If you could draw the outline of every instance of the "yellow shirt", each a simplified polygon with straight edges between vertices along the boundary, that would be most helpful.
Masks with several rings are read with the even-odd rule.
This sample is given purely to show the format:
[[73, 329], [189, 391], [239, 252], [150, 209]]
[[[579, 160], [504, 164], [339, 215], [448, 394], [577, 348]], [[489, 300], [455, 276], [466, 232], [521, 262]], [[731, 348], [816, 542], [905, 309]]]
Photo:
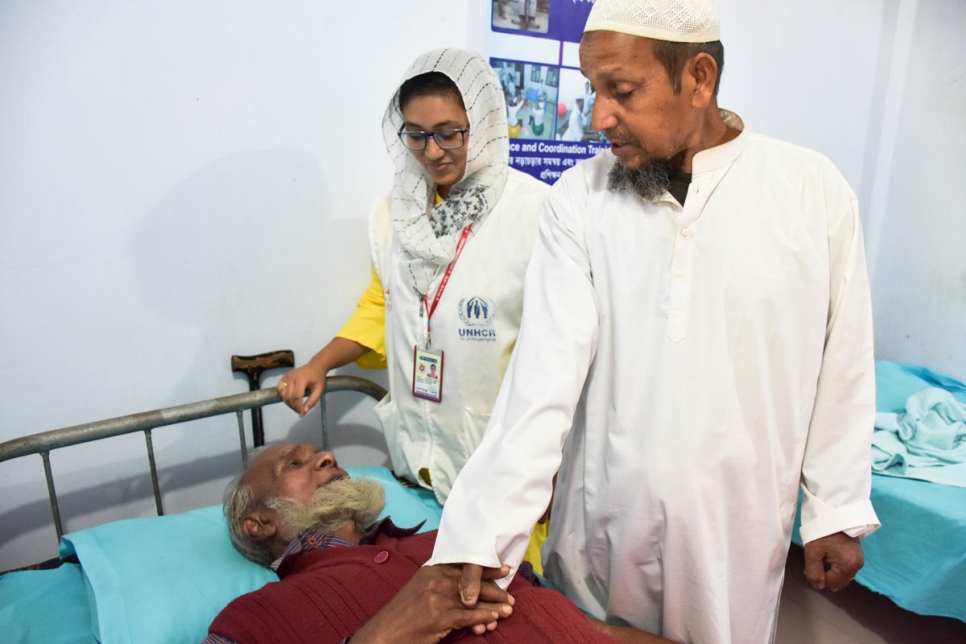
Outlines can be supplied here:
[[363, 293], [353, 314], [336, 336], [342, 338], [355, 341], [371, 350], [356, 361], [359, 366], [369, 369], [383, 369], [387, 367], [386, 360], [384, 290], [377, 272], [373, 269], [369, 286]]

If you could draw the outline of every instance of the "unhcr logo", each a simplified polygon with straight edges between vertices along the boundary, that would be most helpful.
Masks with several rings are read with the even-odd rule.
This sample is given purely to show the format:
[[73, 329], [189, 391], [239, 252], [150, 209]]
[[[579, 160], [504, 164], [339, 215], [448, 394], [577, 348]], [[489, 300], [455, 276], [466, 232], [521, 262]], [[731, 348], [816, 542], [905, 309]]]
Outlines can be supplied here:
[[484, 298], [477, 296], [469, 298], [464, 298], [459, 301], [459, 316], [463, 323], [469, 326], [479, 326], [491, 324], [495, 316], [495, 306]]
[[491, 325], [496, 316], [496, 309], [494, 303], [482, 297], [476, 296], [459, 300], [458, 306], [459, 317], [466, 327], [459, 329], [459, 336], [464, 339], [480, 341], [494, 341], [496, 337], [496, 331], [491, 328], [480, 328]]

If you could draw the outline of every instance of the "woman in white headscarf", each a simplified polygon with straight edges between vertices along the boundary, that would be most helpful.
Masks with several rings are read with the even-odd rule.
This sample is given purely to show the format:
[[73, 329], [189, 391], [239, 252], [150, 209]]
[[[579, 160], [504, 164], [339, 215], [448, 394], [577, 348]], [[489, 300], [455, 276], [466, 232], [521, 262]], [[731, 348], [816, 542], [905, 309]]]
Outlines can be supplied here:
[[[390, 392], [376, 407], [396, 474], [432, 491], [444, 503], [457, 474], [482, 437], [519, 328], [524, 273], [537, 232], [537, 221], [548, 185], [509, 167], [508, 128], [503, 90], [494, 70], [476, 53], [446, 48], [421, 55], [411, 66], [388, 106], [382, 123], [385, 142], [396, 169], [392, 192], [377, 200], [370, 217], [370, 240], [374, 268], [372, 281], [350, 322], [309, 363], [286, 374], [277, 386], [285, 402], [302, 416], [316, 403], [323, 391], [327, 372], [355, 360], [363, 366], [388, 367]], [[428, 378], [434, 366], [439, 378]]]

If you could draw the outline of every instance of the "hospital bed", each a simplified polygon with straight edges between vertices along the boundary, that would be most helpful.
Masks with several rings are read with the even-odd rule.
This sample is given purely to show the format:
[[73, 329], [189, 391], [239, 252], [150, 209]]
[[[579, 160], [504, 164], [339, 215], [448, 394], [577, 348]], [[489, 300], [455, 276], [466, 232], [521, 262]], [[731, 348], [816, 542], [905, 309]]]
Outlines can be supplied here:
[[[0, 444], [0, 467], [8, 460], [40, 454], [46, 474], [62, 564], [55, 568], [12, 572], [0, 577], [0, 630], [4, 642], [104, 642], [169, 643], [202, 641], [211, 620], [233, 598], [276, 579], [274, 573], [242, 558], [231, 546], [219, 504], [171, 515], [164, 514], [151, 433], [165, 426], [216, 415], [236, 413], [239, 427], [239, 467], [248, 456], [243, 411], [280, 402], [273, 388], [34, 435]], [[912, 612], [966, 619], [966, 488], [873, 474], [872, 500], [884, 527], [863, 541], [867, 562], [855, 580]], [[158, 516], [121, 520], [63, 535], [49, 452], [61, 447], [133, 432], [144, 432]], [[386, 511], [399, 525], [423, 524], [422, 531], [437, 528], [442, 510], [430, 491], [403, 485], [385, 467], [347, 467], [353, 476], [370, 476], [384, 485], [387, 493]], [[935, 378], [914, 366], [880, 362], [876, 364], [879, 410], [895, 408], [896, 401], [924, 386], [947, 386], [966, 402], [966, 386], [950, 379]], [[353, 391], [379, 400], [385, 393], [381, 387], [364, 379], [340, 376], [328, 378], [326, 396], [339, 391]], [[321, 446], [329, 444], [324, 412]]]
[[[204, 418], [235, 413], [239, 422], [238, 471], [250, 456], [243, 411], [281, 402], [276, 389], [266, 389], [51, 431], [0, 443], [0, 467], [9, 460], [39, 455], [43, 463], [54, 522], [59, 542], [59, 557], [27, 570], [11, 571], [0, 577], [0, 641], [54, 644], [101, 642], [138, 644], [200, 642], [216, 614], [235, 597], [278, 579], [273, 572], [242, 557], [231, 545], [220, 504], [169, 515], [165, 514], [154, 448], [154, 434], [162, 428]], [[50, 452], [61, 448], [138, 432], [144, 434], [157, 516], [118, 520], [64, 535]], [[345, 467], [353, 477], [367, 476], [380, 482], [386, 489], [386, 510], [400, 526], [423, 524], [422, 531], [438, 528], [441, 508], [430, 491], [404, 485], [385, 467]], [[328, 447], [329, 439], [324, 405], [326, 397], [344, 390], [379, 400], [386, 391], [376, 383], [357, 377], [329, 376], [323, 401], [321, 446]]]

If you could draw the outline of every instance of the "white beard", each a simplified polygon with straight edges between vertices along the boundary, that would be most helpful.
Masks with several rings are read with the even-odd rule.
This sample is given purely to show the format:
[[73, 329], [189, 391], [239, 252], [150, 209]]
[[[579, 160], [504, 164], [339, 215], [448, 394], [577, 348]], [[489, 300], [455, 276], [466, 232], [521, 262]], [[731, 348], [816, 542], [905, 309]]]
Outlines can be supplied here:
[[305, 505], [288, 498], [276, 498], [268, 501], [267, 506], [279, 513], [284, 529], [282, 534], [292, 540], [307, 529], [313, 529], [329, 534], [351, 521], [358, 532], [362, 533], [374, 522], [385, 506], [385, 492], [380, 484], [370, 479], [359, 479], [342, 479], [330, 482], [316, 491], [310, 505]]

